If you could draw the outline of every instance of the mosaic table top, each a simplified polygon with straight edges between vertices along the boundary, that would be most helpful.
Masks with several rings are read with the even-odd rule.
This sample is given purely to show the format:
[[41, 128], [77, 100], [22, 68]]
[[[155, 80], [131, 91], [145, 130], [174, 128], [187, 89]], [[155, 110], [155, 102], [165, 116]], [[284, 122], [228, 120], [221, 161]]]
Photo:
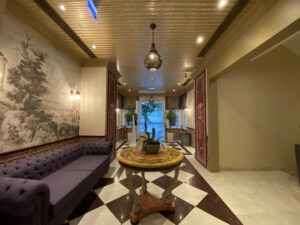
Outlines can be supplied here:
[[167, 168], [171, 168], [180, 164], [183, 159], [183, 155], [180, 151], [170, 147], [164, 147], [159, 150], [158, 154], [147, 154], [143, 152], [140, 150], [138, 150], [134, 147], [130, 147], [120, 151], [117, 156], [118, 161], [122, 164], [126, 166], [142, 169], [152, 169]]

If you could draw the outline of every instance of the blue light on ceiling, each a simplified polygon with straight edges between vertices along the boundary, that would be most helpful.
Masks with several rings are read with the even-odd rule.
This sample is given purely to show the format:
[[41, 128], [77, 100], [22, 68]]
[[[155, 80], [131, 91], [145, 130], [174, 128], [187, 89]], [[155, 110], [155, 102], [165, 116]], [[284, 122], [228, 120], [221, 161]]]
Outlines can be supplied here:
[[88, 8], [96, 23], [97, 23], [97, 14], [98, 12], [93, 0], [87, 0], [87, 4]]

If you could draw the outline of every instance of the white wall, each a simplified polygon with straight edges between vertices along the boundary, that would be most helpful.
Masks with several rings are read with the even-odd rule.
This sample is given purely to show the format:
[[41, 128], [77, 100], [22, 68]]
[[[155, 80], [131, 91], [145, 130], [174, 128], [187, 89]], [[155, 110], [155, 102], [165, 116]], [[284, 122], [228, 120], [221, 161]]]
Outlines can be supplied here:
[[107, 67], [83, 67], [81, 73], [82, 77], [81, 84], [81, 95], [80, 120], [80, 135], [102, 136], [106, 136], [106, 116], [107, 94]]
[[187, 108], [186, 113], [186, 127], [191, 128], [195, 128], [195, 93], [194, 86], [187, 92], [186, 105]]
[[219, 132], [219, 157], [221, 169], [282, 169], [292, 174], [296, 174], [296, 163], [294, 149], [294, 145], [300, 141], [300, 71], [300, 56], [293, 53], [284, 47], [280, 46], [253, 62], [240, 63], [230, 70], [225, 73], [223, 77], [218, 80], [218, 110]]

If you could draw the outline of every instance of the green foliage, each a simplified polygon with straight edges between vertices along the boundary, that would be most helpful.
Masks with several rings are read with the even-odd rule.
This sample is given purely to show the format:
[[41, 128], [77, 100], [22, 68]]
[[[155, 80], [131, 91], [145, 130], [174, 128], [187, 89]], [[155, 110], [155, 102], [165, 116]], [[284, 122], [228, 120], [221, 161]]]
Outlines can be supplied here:
[[149, 120], [149, 115], [157, 109], [161, 108], [161, 104], [157, 103], [151, 103], [153, 104], [148, 103], [144, 103], [143, 105], [142, 103], [142, 115], [144, 119], [144, 129], [146, 133], [147, 129], [147, 123]]
[[137, 124], [137, 113], [136, 115], [135, 110], [127, 110], [129, 111], [125, 113], [125, 119], [128, 124], [131, 122], [133, 117], [134, 117], [135, 121], [135, 124]]
[[176, 122], [177, 116], [176, 112], [173, 110], [169, 110], [167, 114], [166, 113], [166, 117], [169, 121], [169, 123], [170, 127], [174, 126]]
[[150, 136], [149, 132], [145, 132], [147, 136], [148, 137], [142, 136], [139, 137], [145, 139], [143, 143], [143, 147], [142, 150], [145, 151], [147, 147], [148, 144], [158, 144], [160, 143], [159, 139], [155, 140], [155, 128], [152, 128], [152, 135], [151, 139]]
[[21, 42], [21, 47], [20, 51], [22, 58], [19, 64], [15, 67], [9, 68], [8, 73], [8, 83], [14, 87], [12, 90], [7, 93], [7, 97], [16, 103], [22, 105], [21, 109], [25, 111], [30, 112], [34, 111], [40, 108], [42, 102], [41, 97], [47, 93], [48, 91], [47, 87], [45, 86], [47, 82], [46, 75], [42, 70], [43, 64], [47, 56], [47, 54], [35, 49], [31, 43], [31, 38], [27, 34], [26, 40]]

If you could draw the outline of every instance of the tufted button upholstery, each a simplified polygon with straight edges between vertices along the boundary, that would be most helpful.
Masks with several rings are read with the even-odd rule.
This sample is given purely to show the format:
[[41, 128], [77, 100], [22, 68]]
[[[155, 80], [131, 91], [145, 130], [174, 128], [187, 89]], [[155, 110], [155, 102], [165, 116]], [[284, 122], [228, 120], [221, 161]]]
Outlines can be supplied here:
[[33, 215], [37, 210], [41, 210], [39, 215], [34, 215], [38, 217], [38, 221], [46, 221], [48, 217], [50, 193], [47, 185], [40, 181], [32, 180], [27, 180], [20, 178], [0, 177], [0, 212], [18, 216], [25, 216]]
[[45, 177], [63, 167], [67, 165], [71, 162], [77, 159], [83, 155], [105, 155], [109, 154], [112, 148], [112, 142], [94, 141], [83, 141], [60, 147], [56, 149], [38, 154], [24, 158], [4, 164], [0, 165], [0, 176], [19, 178], [40, 180]]
[[83, 154], [88, 155], [108, 155], [111, 151], [112, 147], [112, 143], [110, 142], [106, 142], [92, 141], [88, 142], [84, 141], [86, 142], [81, 142], [80, 146], [83, 151]]
[[[50, 208], [54, 206], [50, 205], [51, 196], [59, 195], [60, 192], [56, 193], [50, 193], [49, 185], [44, 180], [50, 177], [49, 175], [70, 164], [74, 161], [85, 155], [106, 155], [107, 161], [103, 162], [103, 164], [98, 162], [97, 165], [101, 165], [101, 171], [102, 176], [108, 169], [109, 165], [109, 154], [112, 148], [112, 144], [109, 142], [90, 141], [83, 141], [60, 147], [55, 149], [30, 156], [0, 165], [0, 224], [2, 224], [3, 215], [8, 215], [8, 219], [14, 218], [19, 217], [23, 219], [27, 219], [31, 222], [25, 224], [48, 224], [48, 217], [51, 217]], [[92, 177], [88, 184], [88, 192], [95, 185], [92, 181], [98, 180]], [[89, 156], [93, 158], [85, 164], [91, 166], [90, 161], [97, 157]], [[80, 167], [85, 165], [81, 160]], [[20, 224], [13, 222], [9, 224]]]

